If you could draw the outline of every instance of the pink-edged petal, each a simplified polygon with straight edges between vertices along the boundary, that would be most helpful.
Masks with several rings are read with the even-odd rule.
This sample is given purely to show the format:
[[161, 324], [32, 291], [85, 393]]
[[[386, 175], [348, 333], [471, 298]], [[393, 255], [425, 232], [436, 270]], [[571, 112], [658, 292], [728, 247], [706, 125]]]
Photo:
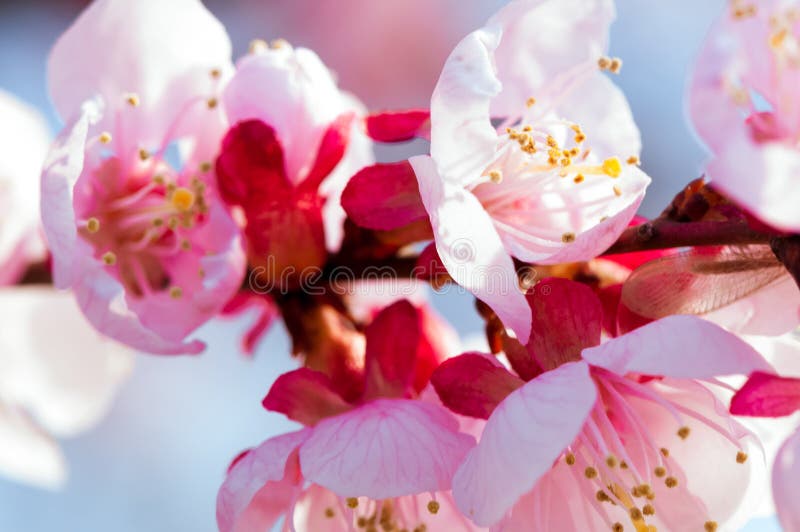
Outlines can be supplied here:
[[600, 300], [587, 285], [560, 278], [547, 278], [536, 284], [526, 296], [532, 312], [531, 334], [527, 346], [529, 353], [545, 371], [553, 369], [568, 361], [580, 360], [581, 351], [585, 348], [595, 346], [600, 343], [603, 318], [603, 310]]
[[348, 216], [359, 226], [378, 230], [389, 230], [398, 228], [426, 217], [426, 212], [420, 196], [419, 187], [414, 171], [407, 161], [396, 163], [380, 163], [364, 168], [352, 177], [342, 193], [341, 203]]
[[308, 190], [315, 190], [341, 162], [347, 150], [355, 118], [353, 113], [344, 113], [331, 123], [323, 134], [314, 162], [302, 183], [301, 188]]
[[322, 419], [348, 411], [351, 407], [334, 390], [329, 377], [323, 373], [306, 368], [301, 368], [282, 375], [274, 382], [267, 395], [262, 401], [262, 405], [268, 410], [282, 413], [291, 419], [307, 426], [312, 426]]
[[478, 180], [485, 169], [495, 156], [497, 134], [491, 123], [490, 108], [491, 99], [500, 92], [502, 87], [495, 75], [492, 54], [500, 39], [499, 28], [493, 27], [472, 32], [459, 43], [447, 59], [431, 98], [431, 155], [441, 173], [441, 178], [451, 183], [466, 186]]
[[0, 405], [0, 475], [25, 483], [48, 489], [58, 489], [65, 483], [67, 471], [64, 456], [55, 441], [41, 430], [25, 413]]
[[[112, 126], [117, 109], [126, 116], [120, 124], [128, 133], [129, 148], [134, 149], [137, 142], [146, 145], [161, 142], [163, 134], [191, 104], [204, 106], [207, 99], [213, 96], [218, 81], [210, 75], [211, 70], [230, 71], [231, 44], [223, 27], [199, 0], [178, 0], [165, 4], [157, 0], [143, 0], [135, 2], [119, 2], [112, 0], [102, 0], [91, 3], [56, 43], [48, 60], [48, 81], [52, 98], [59, 113], [64, 117], [72, 116], [84, 101], [95, 96], [103, 97], [107, 112], [99, 127], [117, 134]], [[136, 93], [141, 104], [132, 109], [125, 101], [126, 93]]]
[[770, 367], [766, 360], [747, 343], [716, 325], [697, 317], [677, 315], [667, 317], [643, 326], [633, 331], [583, 351], [582, 358], [592, 365], [604, 368], [620, 375], [629, 373], [690, 379], [708, 379], [713, 377], [738, 374], [745, 375], [757, 370], [769, 371]]
[[[605, 52], [609, 27], [615, 16], [614, 3], [610, 0], [522, 0], [509, 3], [489, 20], [488, 25], [502, 28], [502, 37], [494, 54], [498, 77], [504, 89], [492, 106], [493, 116], [515, 116], [523, 109], [527, 99], [534, 95], [543, 106], [549, 104], [541, 92], [562, 74], [575, 67], [585, 64], [593, 65], [599, 56]], [[552, 98], [562, 95], [558, 93], [546, 95]]]
[[433, 228], [438, 254], [447, 270], [453, 279], [491, 307], [505, 325], [513, 330], [521, 342], [527, 342], [530, 330], [530, 310], [519, 285], [517, 273], [512, 260], [506, 251], [489, 215], [474, 195], [459, 186], [453, 186], [441, 180], [431, 157], [419, 156], [409, 160], [417, 176], [421, 195]]
[[769, 417], [776, 417], [789, 415], [800, 409], [800, 379], [796, 378], [781, 377], [773, 374], [757, 371], [750, 375], [747, 381], [734, 396], [731, 401], [730, 412], [736, 415]]
[[430, 112], [426, 110], [407, 110], [405, 111], [386, 111], [372, 114], [365, 118], [365, 124], [367, 133], [373, 140], [390, 143], [407, 141], [417, 137], [430, 137]]
[[578, 434], [597, 399], [597, 390], [589, 372], [589, 366], [583, 362], [573, 362], [544, 373], [509, 395], [494, 411], [487, 422], [479, 444], [467, 456], [453, 478], [453, 494], [457, 504], [464, 514], [480, 526], [487, 526], [498, 522], [523, 494], [531, 490]]
[[310, 436], [310, 429], [304, 429], [269, 439], [256, 448], [240, 456], [230, 469], [218, 492], [216, 509], [217, 523], [221, 532], [249, 532], [269, 530], [280, 517], [288, 511], [294, 498], [302, 487], [302, 480], [297, 456], [297, 448]]
[[87, 102], [70, 120], [54, 142], [45, 160], [41, 178], [41, 209], [43, 226], [53, 260], [54, 284], [61, 289], [71, 285], [75, 274], [74, 269], [76, 248], [79, 244], [76, 226], [76, 217], [73, 201], [74, 187], [84, 169], [84, 153], [89, 126], [99, 119], [100, 112], [95, 102]]
[[772, 489], [778, 516], [781, 524], [786, 532], [795, 532], [800, 531], [800, 509], [797, 504], [797, 495], [800, 490], [800, 430], [789, 437], [779, 451], [774, 465], [772, 477]]
[[417, 352], [421, 337], [421, 325], [416, 308], [406, 300], [401, 300], [383, 309], [366, 328], [365, 391], [365, 398], [382, 397], [402, 397], [409, 393], [414, 375]]
[[374, 500], [420, 493], [448, 490], [453, 473], [465, 454], [475, 444], [472, 437], [459, 432], [457, 420], [442, 407], [420, 401], [408, 400], [381, 400], [367, 403], [352, 411], [320, 422], [314, 427], [312, 436], [300, 447], [300, 461], [304, 477], [333, 491], [341, 496], [366, 496]]
[[97, 423], [110, 407], [119, 387], [131, 373], [133, 353], [121, 345], [103, 338], [93, 329], [81, 314], [71, 294], [63, 293], [44, 286], [31, 286], [0, 289], [0, 387], [3, 391], [3, 400], [24, 407], [42, 427], [59, 436], [73, 436]]
[[800, 323], [800, 290], [792, 277], [787, 275], [752, 294], [752, 295], [704, 316], [708, 320], [718, 324], [737, 334], [778, 336], [796, 329]]
[[466, 353], [447, 360], [440, 365], [433, 374], [431, 381], [442, 403], [455, 413], [478, 418], [487, 419], [498, 405], [512, 392], [523, 385], [524, 381], [511, 373], [488, 355], [477, 353]]

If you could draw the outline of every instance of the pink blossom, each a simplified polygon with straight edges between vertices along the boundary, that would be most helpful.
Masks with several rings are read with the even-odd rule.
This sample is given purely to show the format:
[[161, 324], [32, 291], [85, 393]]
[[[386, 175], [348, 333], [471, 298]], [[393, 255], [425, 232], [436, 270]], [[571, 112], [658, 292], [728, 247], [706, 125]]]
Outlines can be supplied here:
[[39, 230], [39, 206], [38, 177], [50, 140], [48, 130], [43, 118], [37, 111], [0, 89], [0, 116], [4, 117], [0, 123], [0, 144], [3, 150], [0, 156], [0, 210], [3, 214], [0, 220], [0, 285], [15, 283], [28, 264], [44, 258], [45, 254], [44, 243]]
[[423, 525], [439, 529], [474, 529], [453, 507], [449, 493], [450, 480], [461, 459], [474, 443], [474, 438], [460, 432], [457, 419], [437, 403], [421, 399], [419, 386], [414, 376], [419, 369], [425, 334], [423, 321], [412, 304], [402, 300], [381, 311], [366, 330], [367, 337], [364, 384], [356, 401], [345, 401], [327, 375], [305, 368], [284, 374], [273, 385], [263, 405], [307, 426], [301, 430], [273, 438], [235, 460], [220, 490], [217, 502], [217, 519], [221, 531], [267, 530], [279, 519], [285, 516], [284, 530], [352, 530], [353, 526], [382, 525], [411, 530]]
[[489, 304], [522, 341], [528, 340], [530, 314], [517, 285], [512, 258], [546, 264], [588, 260], [610, 246], [632, 218], [650, 180], [637, 166], [640, 138], [624, 96], [600, 69], [618, 71], [620, 60], [603, 57], [614, 10], [611, 0], [572, 0], [566, 3], [549, 0], [516, 0], [495, 14], [483, 28], [470, 34], [458, 44], [446, 62], [431, 99], [431, 156], [411, 158], [439, 254], [451, 277]]
[[796, 92], [800, 81], [800, 19], [797, 2], [791, 1], [769, 0], [756, 3], [733, 1], [711, 30], [697, 61], [689, 93], [689, 107], [694, 126], [713, 154], [707, 168], [712, 183], [762, 220], [779, 229], [790, 231], [800, 231], [800, 193], [795, 185], [800, 166], [798, 143], [800, 136], [800, 98]]
[[133, 357], [131, 352], [119, 345], [99, 337], [80, 314], [72, 296], [43, 287], [0, 288], [0, 473], [20, 481], [53, 489], [62, 485], [66, 476], [66, 463], [54, 437], [70, 437], [90, 428], [106, 413], [119, 386], [129, 374]]
[[632, 524], [637, 531], [707, 529], [730, 518], [742, 501], [750, 474], [745, 445], [749, 433], [729, 416], [725, 407], [701, 381], [714, 382], [718, 376], [768, 369], [769, 365], [750, 346], [712, 323], [690, 316], [671, 316], [601, 344], [602, 305], [588, 286], [555, 277], [541, 281], [527, 297], [532, 311], [532, 332], [526, 353], [509, 354], [509, 361], [516, 374], [481, 356], [466, 354], [446, 361], [431, 379], [445, 405], [462, 414], [488, 418], [479, 443], [466, 457], [453, 478], [453, 493], [457, 506], [478, 525], [496, 525], [498, 530], [625, 530]]
[[100, 332], [143, 351], [166, 354], [199, 352], [204, 346], [199, 340], [184, 341], [187, 335], [216, 314], [240, 286], [245, 266], [238, 228], [217, 195], [212, 162], [227, 122], [217, 102], [220, 85], [230, 73], [230, 43], [222, 25], [196, 0], [119, 2], [99, 0], [90, 5], [56, 43], [49, 58], [48, 74], [52, 99], [67, 123], [50, 150], [42, 176], [42, 219], [53, 259], [55, 285], [74, 290], [82, 311]]
[[252, 53], [239, 60], [236, 72], [223, 93], [223, 104], [232, 127], [225, 137], [217, 164], [221, 190], [226, 201], [243, 210], [250, 265], [271, 270], [266, 276], [269, 282], [292, 268], [299, 274], [292, 281], [303, 277], [304, 270], [322, 267], [329, 251], [336, 252], [341, 242], [344, 213], [339, 203], [339, 196], [349, 177], [364, 165], [372, 162], [371, 143], [357, 126], [355, 117], [365, 111], [354, 97], [338, 88], [331, 73], [314, 52], [277, 40], [272, 46], [254, 44]]

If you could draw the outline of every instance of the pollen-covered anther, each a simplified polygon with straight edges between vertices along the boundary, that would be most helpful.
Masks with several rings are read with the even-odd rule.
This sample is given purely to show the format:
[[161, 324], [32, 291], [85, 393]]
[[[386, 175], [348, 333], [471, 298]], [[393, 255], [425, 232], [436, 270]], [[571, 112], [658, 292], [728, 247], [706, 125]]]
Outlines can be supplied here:
[[92, 217], [88, 219], [86, 224], [86, 228], [89, 233], [96, 233], [99, 231], [100, 227], [100, 223], [98, 219], [94, 217]]
[[265, 40], [261, 39], [255, 39], [250, 41], [248, 50], [250, 54], [255, 54], [263, 52], [269, 49], [269, 45]]
[[555, 138], [550, 135], [548, 135], [546, 139], [546, 144], [552, 148], [558, 148], [558, 143], [555, 139]]
[[704, 525], [704, 530], [707, 532], [715, 532], [718, 528], [718, 526], [717, 522], [713, 521], [706, 521]]
[[656, 477], [661, 478], [663, 478], [666, 474], [666, 470], [663, 466], [659, 466], [654, 469], [654, 473]]
[[209, 162], [205, 161], [205, 162], [200, 163], [199, 168], [201, 172], [205, 173], [211, 170], [212, 166], [213, 165]]
[[526, 107], [530, 108], [531, 107], [536, 104], [536, 99], [533, 97], [529, 97], [526, 101]]
[[105, 131], [98, 136], [100, 142], [104, 144], [109, 144], [112, 140], [112, 136], [109, 132]]
[[178, 211], [185, 212], [191, 209], [195, 202], [195, 194], [190, 190], [184, 187], [178, 187], [173, 191], [171, 198], [171, 203]]
[[638, 521], [643, 519], [643, 515], [641, 510], [638, 508], [634, 507], [629, 510], [629, 512], [630, 516], [633, 521]]
[[597, 471], [594, 467], [588, 466], [590, 467], [585, 468], [584, 474], [587, 479], [593, 479], [597, 477]]
[[623, 460], [620, 464], [620, 468], [623, 469], [628, 469], [628, 464], [624, 461]]
[[356, 508], [358, 505], [358, 499], [354, 497], [350, 497], [346, 499], [346, 503], [349, 508]]
[[655, 514], [655, 510], [653, 506], [649, 504], [645, 504], [642, 508], [642, 513], [646, 516], [651, 516]]
[[217, 98], [213, 97], [207, 100], [207, 106], [209, 109], [213, 109], [217, 107], [218, 103], [218, 102]]
[[221, 76], [221, 71], [219, 68], [215, 68], [210, 70], [210, 76], [214, 79], [219, 79]]
[[641, 162], [640, 161], [639, 157], [635, 155], [631, 155], [626, 159], [627, 164], [632, 165], [637, 165]]
[[614, 185], [612, 188], [613, 192], [614, 192], [615, 196], [619, 197], [622, 196], [622, 190], [618, 185]]
[[183, 290], [178, 286], [172, 286], [169, 290], [169, 294], [171, 298], [175, 299], [179, 299], [181, 298], [183, 294]]
[[670, 453], [668, 449], [666, 448], [661, 448], [660, 451], [663, 457], [669, 457]]
[[150, 157], [150, 153], [145, 149], [144, 148], [140, 148], [138, 152], [139, 159], [142, 161], [146, 161]]
[[122, 96], [127, 104], [133, 107], [136, 107], [140, 105], [140, 100], [139, 96], [135, 93], [127, 93]]
[[108, 251], [102, 255], [102, 259], [105, 265], [110, 266], [114, 266], [112, 265], [116, 264], [117, 258], [115, 253], [110, 251]]
[[618, 462], [615, 456], [609, 455], [606, 459], [606, 465], [610, 468], [615, 468]]
[[598, 67], [602, 70], [606, 70], [610, 67], [611, 61], [612, 60], [608, 57], [606, 56], [602, 56], [598, 59], [597, 63]]
[[742, 451], [738, 451], [736, 457], [736, 462], [740, 464], [744, 464], [747, 460], [748, 458], [748, 454]]
[[618, 74], [620, 71], [622, 67], [622, 60], [616, 57], [611, 59], [611, 62], [609, 66], [609, 70], [611, 73]]
[[677, 478], [673, 477], [670, 476], [665, 479], [665, 485], [669, 488], [673, 488], [677, 486], [678, 482]]
[[611, 498], [602, 490], [598, 490], [596, 493], [596, 499], [600, 502], [610, 502]]
[[279, 49], [287, 47], [291, 47], [290, 43], [285, 39], [281, 38], [279, 38], [271, 41], [270, 46], [270, 48], [275, 49]]
[[613, 178], [616, 178], [620, 176], [622, 171], [622, 166], [619, 159], [616, 157], [610, 157], [612, 158], [605, 159], [602, 164], [602, 171], [607, 175]]
[[503, 179], [503, 175], [501, 170], [495, 169], [492, 170], [487, 174], [492, 182], [497, 184], [501, 183]]
[[182, 239], [180, 245], [182, 250], [186, 251], [191, 250], [192, 247], [190, 241], [186, 239]]
[[333, 508], [329, 507], [324, 510], [324, 514], [326, 518], [333, 518], [335, 515]]
[[573, 180], [577, 185], [585, 180], [585, 177], [581, 174], [577, 174], [573, 179]]
[[622, 524], [618, 522], [617, 522], [612, 525], [612, 531], [615, 532], [623, 532], [624, 530], [624, 528]]
[[440, 508], [440, 504], [438, 501], [432, 500], [430, 501], [429, 501], [427, 505], [427, 509], [429, 513], [434, 515], [437, 514]]
[[565, 456], [565, 461], [568, 465], [572, 466], [576, 463], [576, 459], [574, 455], [575, 454], [569, 453]]
[[677, 434], [680, 438], [684, 440], [687, 439], [690, 434], [690, 428], [685, 426], [680, 428], [677, 432]]
[[563, 243], [570, 243], [575, 241], [576, 237], [575, 233], [569, 232], [565, 232], [564, 234], [563, 232], [561, 239]]

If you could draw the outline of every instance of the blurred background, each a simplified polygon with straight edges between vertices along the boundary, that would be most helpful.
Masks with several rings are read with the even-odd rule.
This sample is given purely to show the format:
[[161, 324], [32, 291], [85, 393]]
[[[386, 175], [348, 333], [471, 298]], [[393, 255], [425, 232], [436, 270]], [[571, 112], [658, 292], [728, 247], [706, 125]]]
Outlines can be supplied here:
[[[62, 442], [70, 468], [67, 486], [55, 493], [0, 480], [0, 531], [215, 531], [215, 494], [230, 459], [239, 452], [291, 427], [291, 422], [263, 410], [260, 403], [273, 380], [284, 370], [293, 368], [287, 335], [279, 324], [261, 343], [253, 360], [238, 354], [238, 337], [247, 324], [247, 319], [209, 324], [199, 334], [210, 342], [207, 352], [196, 358], [138, 356], [132, 378], [124, 385], [108, 417], [92, 431]], [[294, 45], [313, 48], [336, 73], [342, 87], [356, 93], [370, 109], [426, 106], [445, 58], [458, 40], [486, 20], [504, 0], [210, 0], [204, 3], [225, 24], [234, 44], [235, 57], [243, 54], [252, 38], [284, 38]], [[704, 152], [686, 124], [682, 99], [687, 72], [705, 31], [722, 8], [725, 0], [671, 0], [617, 0], [618, 18], [611, 33], [611, 54], [622, 58], [625, 64], [617, 81], [626, 92], [643, 135], [643, 167], [654, 178], [641, 213], [654, 217], [683, 185], [699, 175]], [[60, 126], [48, 100], [44, 68], [50, 46], [88, 2], [72, 0], [29, 0], [0, 3], [0, 87], [38, 108], [46, 116], [54, 133]], [[432, 298], [435, 306], [464, 335], [476, 334], [481, 324], [468, 297], [453, 293]], [[772, 519], [753, 522], [746, 531], [780, 530]]]

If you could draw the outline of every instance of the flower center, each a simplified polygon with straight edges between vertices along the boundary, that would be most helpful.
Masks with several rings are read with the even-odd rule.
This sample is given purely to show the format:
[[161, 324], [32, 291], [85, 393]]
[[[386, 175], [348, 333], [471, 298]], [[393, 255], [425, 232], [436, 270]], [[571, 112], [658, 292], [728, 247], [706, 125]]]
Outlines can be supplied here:
[[353, 497], [341, 500], [338, 508], [328, 507], [323, 510], [325, 518], [332, 520], [344, 518], [345, 524], [367, 532], [389, 531], [425, 532], [429, 529], [426, 520], [430, 521], [438, 513], [440, 506], [438, 502], [433, 499], [428, 502], [424, 510], [420, 510], [418, 502], [413, 496], [377, 501], [368, 499], [364, 497], [358, 498]]

